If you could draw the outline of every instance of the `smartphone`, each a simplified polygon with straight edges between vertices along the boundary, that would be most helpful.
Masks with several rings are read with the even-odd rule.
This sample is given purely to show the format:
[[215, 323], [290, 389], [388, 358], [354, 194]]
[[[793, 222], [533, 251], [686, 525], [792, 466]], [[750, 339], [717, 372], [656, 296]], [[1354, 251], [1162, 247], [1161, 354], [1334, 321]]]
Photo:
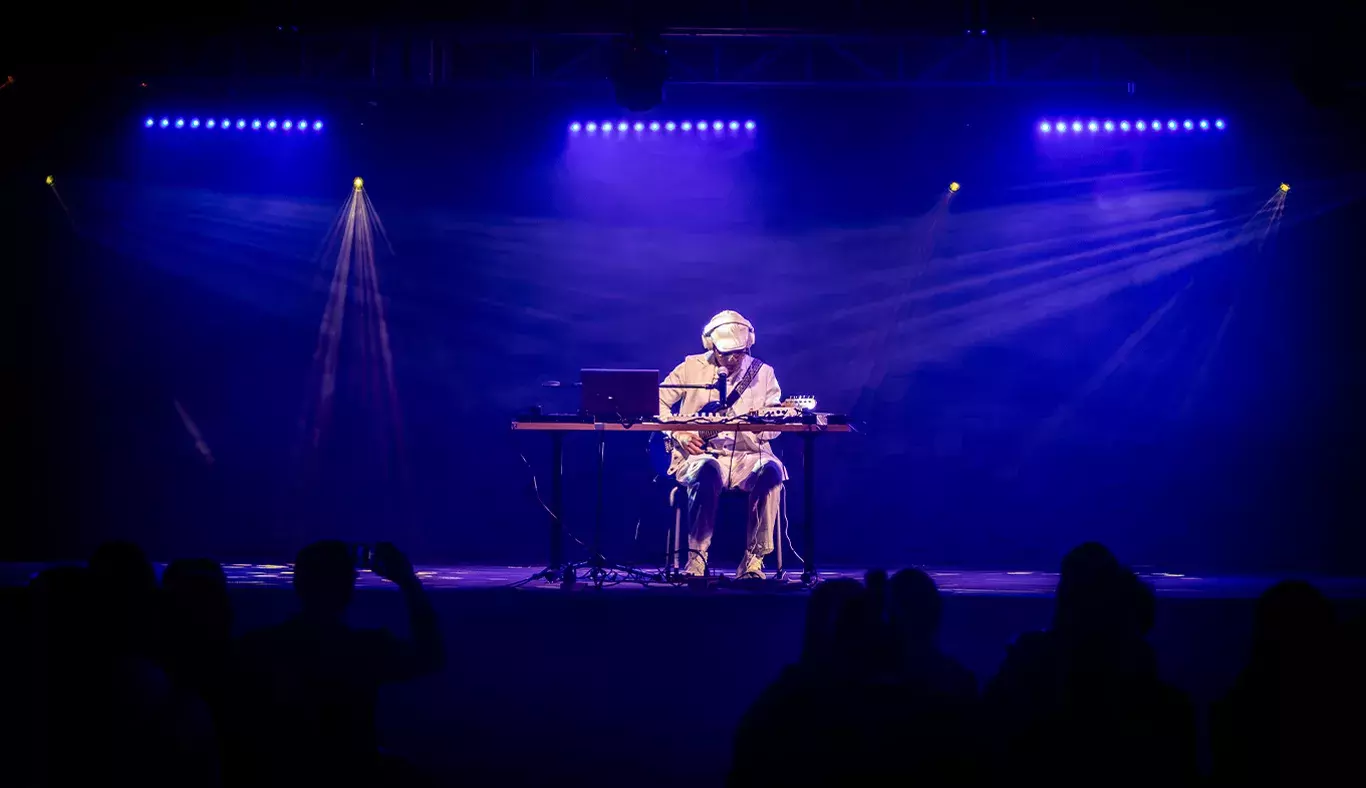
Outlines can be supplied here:
[[374, 551], [372, 546], [361, 544], [356, 544], [352, 546], [353, 561], [354, 567], [358, 570], [372, 570], [374, 561]]

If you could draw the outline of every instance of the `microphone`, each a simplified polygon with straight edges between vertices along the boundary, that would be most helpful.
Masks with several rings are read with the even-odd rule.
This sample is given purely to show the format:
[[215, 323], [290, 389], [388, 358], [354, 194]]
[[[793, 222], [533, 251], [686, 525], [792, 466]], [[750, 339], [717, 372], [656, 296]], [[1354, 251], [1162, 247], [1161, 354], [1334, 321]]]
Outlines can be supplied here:
[[723, 369], [717, 372], [717, 379], [715, 385], [719, 395], [719, 403], [724, 406], [726, 402], [728, 394], [727, 387], [727, 374]]

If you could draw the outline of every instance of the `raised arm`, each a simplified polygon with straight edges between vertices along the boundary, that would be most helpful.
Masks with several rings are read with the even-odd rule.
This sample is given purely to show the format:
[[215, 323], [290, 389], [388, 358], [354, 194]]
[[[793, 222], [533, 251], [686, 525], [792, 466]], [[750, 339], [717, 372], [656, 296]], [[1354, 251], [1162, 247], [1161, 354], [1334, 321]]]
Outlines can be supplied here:
[[390, 543], [375, 544], [375, 573], [396, 584], [402, 593], [410, 621], [411, 639], [403, 640], [390, 636], [386, 638], [379, 652], [377, 669], [381, 680], [404, 680], [437, 672], [443, 667], [445, 658], [444, 642], [435, 611], [408, 559]]

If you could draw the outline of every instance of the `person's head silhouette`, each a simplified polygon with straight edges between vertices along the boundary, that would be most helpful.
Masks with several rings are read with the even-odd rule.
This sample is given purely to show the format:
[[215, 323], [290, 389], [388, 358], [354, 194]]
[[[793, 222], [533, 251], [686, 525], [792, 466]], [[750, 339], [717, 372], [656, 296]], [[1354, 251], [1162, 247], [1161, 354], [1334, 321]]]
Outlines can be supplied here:
[[1312, 584], [1299, 580], [1288, 580], [1277, 583], [1262, 594], [1257, 605], [1254, 638], [1255, 648], [1267, 657], [1301, 658], [1316, 656], [1330, 638], [1336, 623], [1334, 610], [1328, 599]]
[[223, 638], [230, 633], [232, 622], [232, 610], [225, 573], [217, 562], [205, 558], [178, 559], [167, 566], [162, 577], [162, 586], [167, 610], [176, 626], [205, 634], [215, 634]]
[[938, 589], [932, 578], [922, 570], [912, 568], [898, 571], [891, 579], [889, 585], [889, 618], [900, 636], [905, 639], [920, 642], [932, 641], [938, 633], [942, 614], [942, 600]]
[[324, 540], [309, 545], [298, 552], [294, 567], [293, 583], [305, 615], [321, 617], [340, 617], [353, 597], [356, 572], [351, 551], [345, 543], [337, 540]]
[[100, 587], [102, 593], [118, 597], [121, 601], [144, 596], [154, 592], [157, 583], [155, 569], [140, 547], [130, 542], [115, 541], [102, 544], [94, 551], [87, 565], [93, 582]]
[[1073, 549], [1063, 559], [1055, 600], [1054, 626], [1056, 630], [1074, 635], [1093, 636], [1128, 634], [1135, 624], [1133, 613], [1137, 596], [1133, 575], [1105, 546], [1095, 542], [1087, 542]]
[[857, 581], [850, 578], [839, 578], [818, 584], [807, 603], [804, 639], [804, 660], [819, 662], [828, 659], [835, 647], [838, 623], [849, 605], [864, 594], [864, 587]]

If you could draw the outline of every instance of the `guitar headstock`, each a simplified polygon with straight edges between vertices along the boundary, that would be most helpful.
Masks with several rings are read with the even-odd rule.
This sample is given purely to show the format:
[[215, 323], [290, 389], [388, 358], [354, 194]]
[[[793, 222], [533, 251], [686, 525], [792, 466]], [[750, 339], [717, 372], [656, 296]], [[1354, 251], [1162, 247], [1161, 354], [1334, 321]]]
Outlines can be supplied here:
[[816, 409], [817, 402], [815, 397], [807, 395], [789, 397], [783, 400], [779, 407], [801, 411], [811, 411]]

